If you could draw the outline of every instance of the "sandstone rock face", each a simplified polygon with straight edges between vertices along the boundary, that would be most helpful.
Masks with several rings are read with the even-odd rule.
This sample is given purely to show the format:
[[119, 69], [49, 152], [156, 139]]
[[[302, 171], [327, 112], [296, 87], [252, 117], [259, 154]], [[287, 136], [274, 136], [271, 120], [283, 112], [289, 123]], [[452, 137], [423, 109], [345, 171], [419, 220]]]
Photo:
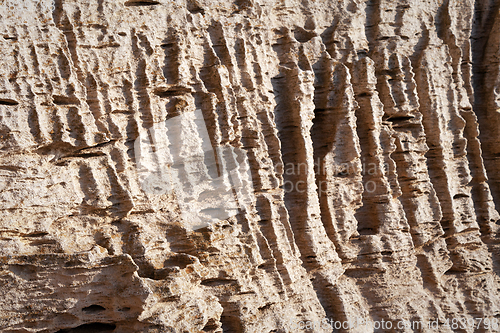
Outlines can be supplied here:
[[500, 317], [500, 0], [178, 0], [0, 0], [0, 332], [498, 332]]

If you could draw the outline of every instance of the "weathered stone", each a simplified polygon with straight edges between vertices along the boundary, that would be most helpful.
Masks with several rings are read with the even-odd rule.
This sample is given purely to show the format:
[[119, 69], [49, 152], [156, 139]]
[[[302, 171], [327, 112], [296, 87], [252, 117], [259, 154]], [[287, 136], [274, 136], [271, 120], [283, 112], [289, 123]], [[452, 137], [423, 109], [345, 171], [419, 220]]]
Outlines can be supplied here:
[[[97, 0], [0, 0], [0, 332], [387, 332], [476, 332], [498, 332], [500, 324], [500, 213], [500, 1], [316, 0], [221, 0]], [[392, 325], [376, 329], [382, 320]], [[350, 320], [350, 328], [337, 326]]]

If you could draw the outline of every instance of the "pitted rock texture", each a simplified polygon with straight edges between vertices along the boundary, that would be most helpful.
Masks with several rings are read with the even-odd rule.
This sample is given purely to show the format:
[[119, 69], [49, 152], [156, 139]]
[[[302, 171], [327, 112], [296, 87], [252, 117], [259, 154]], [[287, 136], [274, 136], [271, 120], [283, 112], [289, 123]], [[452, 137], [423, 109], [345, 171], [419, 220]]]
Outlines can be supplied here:
[[[52, 0], [1, 0], [0, 9], [0, 332], [327, 332], [335, 330], [324, 326], [301, 330], [290, 323], [351, 320], [440, 322], [439, 330], [406, 328], [387, 330], [397, 332], [495, 332], [493, 327], [455, 329], [441, 325], [451, 320], [500, 319], [500, 214], [500, 0], [219, 0]], [[248, 153], [255, 196], [248, 210], [199, 230], [188, 229], [173, 193], [156, 194], [144, 191], [137, 169], [135, 139], [156, 124], [193, 110], [202, 110], [212, 147], [235, 147]], [[186, 135], [176, 143], [187, 147], [196, 137]], [[342, 332], [385, 331], [354, 326]]]

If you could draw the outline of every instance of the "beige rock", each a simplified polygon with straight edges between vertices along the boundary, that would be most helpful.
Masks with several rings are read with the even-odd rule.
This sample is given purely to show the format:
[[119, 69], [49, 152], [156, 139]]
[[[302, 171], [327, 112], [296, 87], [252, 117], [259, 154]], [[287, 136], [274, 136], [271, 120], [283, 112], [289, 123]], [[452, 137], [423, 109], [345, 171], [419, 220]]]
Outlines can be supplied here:
[[500, 171], [500, 1], [344, 0], [221, 1], [203, 0], [0, 0], [0, 332], [319, 332], [497, 332], [500, 328]]

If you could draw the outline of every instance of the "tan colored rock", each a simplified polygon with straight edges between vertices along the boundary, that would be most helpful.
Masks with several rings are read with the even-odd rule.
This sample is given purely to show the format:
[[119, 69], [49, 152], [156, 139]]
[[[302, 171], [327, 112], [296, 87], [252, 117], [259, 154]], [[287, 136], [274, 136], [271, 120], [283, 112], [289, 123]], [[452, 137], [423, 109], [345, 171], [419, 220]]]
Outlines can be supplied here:
[[154, 0], [2, 0], [0, 10], [0, 332], [415, 332], [497, 332], [500, 328], [500, 248], [499, 244], [500, 206], [500, 0], [479, 1], [297, 0], [270, 1]]

